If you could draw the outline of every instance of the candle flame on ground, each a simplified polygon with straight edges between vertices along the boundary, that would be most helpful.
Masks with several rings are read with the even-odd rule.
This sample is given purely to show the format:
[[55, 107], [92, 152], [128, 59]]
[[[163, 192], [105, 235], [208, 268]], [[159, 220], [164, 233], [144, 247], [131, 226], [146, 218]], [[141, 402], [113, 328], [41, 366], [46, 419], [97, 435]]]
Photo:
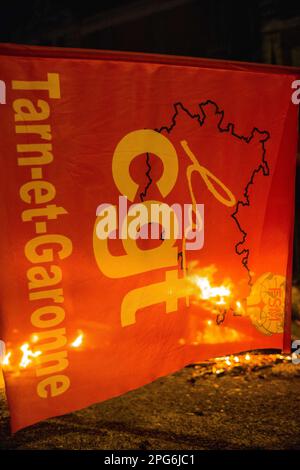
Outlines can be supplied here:
[[193, 375], [194, 377], [205, 378], [211, 374], [220, 377], [227, 374], [231, 374], [234, 376], [247, 374], [256, 372], [260, 370], [260, 368], [266, 369], [277, 366], [279, 364], [289, 364], [292, 360], [291, 355], [275, 354], [267, 354], [254, 352], [251, 356], [248, 352], [237, 355], [224, 356], [213, 358], [195, 364], [195, 371]]

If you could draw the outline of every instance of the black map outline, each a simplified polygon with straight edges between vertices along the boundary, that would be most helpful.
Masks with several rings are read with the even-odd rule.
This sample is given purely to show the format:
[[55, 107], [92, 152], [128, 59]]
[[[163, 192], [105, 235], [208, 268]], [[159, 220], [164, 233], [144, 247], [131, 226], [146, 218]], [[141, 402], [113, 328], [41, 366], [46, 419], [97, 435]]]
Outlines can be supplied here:
[[[242, 235], [242, 239], [235, 244], [235, 251], [238, 256], [244, 255], [241, 261], [248, 274], [248, 285], [252, 287], [252, 277], [248, 262], [250, 250], [242, 246], [245, 242], [248, 234], [241, 226], [237, 217], [240, 206], [250, 206], [249, 193], [248, 194], [249, 188], [254, 182], [254, 178], [261, 170], [264, 176], [269, 176], [270, 172], [267, 160], [265, 159], [266, 153], [265, 142], [270, 139], [270, 133], [267, 131], [261, 131], [255, 126], [248, 137], [237, 134], [234, 130], [234, 123], [229, 122], [226, 127], [222, 127], [225, 113], [214, 101], [209, 99], [200, 103], [199, 107], [202, 114], [202, 118], [199, 113], [193, 114], [179, 102], [174, 104], [175, 113], [172, 117], [170, 127], [164, 126], [154, 130], [160, 133], [165, 130], [169, 135], [176, 124], [176, 119], [179, 113], [178, 108], [185, 112], [190, 118], [195, 119], [199, 122], [200, 127], [202, 127], [207, 117], [204, 107], [208, 105], [213, 105], [215, 108], [215, 115], [219, 115], [220, 117], [217, 127], [220, 132], [229, 132], [235, 137], [249, 144], [256, 133], [261, 134], [262, 138], [258, 141], [262, 146], [262, 157], [260, 165], [254, 169], [248, 182], [244, 189], [243, 194], [245, 201], [239, 199], [236, 204], [235, 210], [231, 215]], [[141, 201], [145, 200], [148, 191], [153, 181], [151, 177], [151, 166], [149, 152], [146, 155], [146, 163], [148, 168], [146, 174], [148, 181], [147, 185], [140, 194]], [[181, 270], [182, 268], [182, 251], [178, 255], [178, 259], [181, 259]]]

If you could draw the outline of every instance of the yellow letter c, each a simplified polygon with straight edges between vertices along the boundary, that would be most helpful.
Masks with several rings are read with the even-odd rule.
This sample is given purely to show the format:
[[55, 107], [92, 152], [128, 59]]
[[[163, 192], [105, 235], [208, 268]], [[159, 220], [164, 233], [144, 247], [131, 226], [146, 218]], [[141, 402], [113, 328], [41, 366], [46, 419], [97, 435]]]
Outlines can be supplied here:
[[131, 163], [136, 156], [147, 153], [154, 154], [160, 158], [163, 164], [163, 174], [156, 184], [162, 196], [165, 197], [170, 193], [176, 182], [178, 174], [178, 160], [176, 150], [170, 141], [164, 136], [158, 132], [150, 129], [132, 131], [124, 136], [118, 144], [114, 152], [112, 163], [112, 172], [115, 183], [121, 194], [126, 196], [132, 202], [134, 201], [139, 185], [132, 180], [129, 169]]

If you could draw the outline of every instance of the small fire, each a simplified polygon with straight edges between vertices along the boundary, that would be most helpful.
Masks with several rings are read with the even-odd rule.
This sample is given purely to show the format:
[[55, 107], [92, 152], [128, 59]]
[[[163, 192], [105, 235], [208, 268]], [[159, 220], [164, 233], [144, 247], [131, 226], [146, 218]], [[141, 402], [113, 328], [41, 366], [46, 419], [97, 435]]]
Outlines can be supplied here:
[[229, 366], [231, 366], [231, 362], [229, 357], [226, 357], [225, 363]]
[[[21, 359], [17, 363], [11, 360], [12, 356], [17, 357], [16, 351], [10, 351], [5, 354], [0, 364], [4, 369], [9, 369], [17, 372], [19, 368], [26, 368], [33, 363], [34, 359], [38, 358], [43, 352], [38, 350], [34, 351], [31, 348], [32, 343], [37, 343], [40, 339], [37, 334], [33, 334], [29, 341], [20, 346], [20, 350], [22, 353]], [[79, 348], [83, 343], [84, 336], [83, 332], [79, 330], [78, 335], [74, 341], [68, 346], [74, 348]]]
[[231, 292], [229, 288], [223, 285], [215, 287], [211, 286], [209, 279], [206, 277], [195, 276], [193, 277], [195, 284], [199, 287], [200, 291], [200, 297], [204, 300], [212, 299], [216, 299], [216, 304], [225, 304], [224, 297], [230, 296]]
[[30, 358], [35, 358], [41, 355], [41, 351], [38, 351], [34, 352], [29, 349], [29, 345], [27, 342], [20, 347], [20, 349], [23, 353], [23, 355], [19, 365], [20, 367], [25, 368], [31, 363], [32, 363], [32, 359]]
[[8, 352], [4, 357], [2, 363], [3, 366], [7, 366], [10, 365], [11, 352]]
[[202, 308], [209, 311], [217, 316], [216, 321], [218, 325], [223, 322], [227, 313], [230, 313], [236, 316], [246, 315], [246, 312], [242, 302], [236, 298], [235, 287], [233, 283], [230, 279], [224, 279], [221, 284], [216, 285], [214, 281], [214, 276], [217, 271], [216, 265], [210, 265], [206, 267], [200, 268], [197, 263], [193, 262], [189, 264], [187, 271], [187, 280], [192, 287], [191, 294], [194, 298], [194, 303], [201, 303]]
[[80, 333], [75, 340], [71, 343], [71, 347], [76, 348], [80, 347], [82, 345], [83, 341], [83, 337], [84, 337], [83, 333]]
[[238, 299], [235, 303], [235, 311], [238, 315], [242, 315], [245, 314], [245, 310], [242, 304]]

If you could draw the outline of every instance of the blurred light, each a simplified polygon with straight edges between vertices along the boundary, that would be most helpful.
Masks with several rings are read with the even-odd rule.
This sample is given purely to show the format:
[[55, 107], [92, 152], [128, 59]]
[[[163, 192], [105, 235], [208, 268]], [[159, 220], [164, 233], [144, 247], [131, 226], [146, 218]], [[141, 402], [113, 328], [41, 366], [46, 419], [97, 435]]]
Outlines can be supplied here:
[[75, 340], [71, 343], [71, 347], [76, 348], [80, 347], [82, 345], [83, 341], [83, 333], [80, 333]]

